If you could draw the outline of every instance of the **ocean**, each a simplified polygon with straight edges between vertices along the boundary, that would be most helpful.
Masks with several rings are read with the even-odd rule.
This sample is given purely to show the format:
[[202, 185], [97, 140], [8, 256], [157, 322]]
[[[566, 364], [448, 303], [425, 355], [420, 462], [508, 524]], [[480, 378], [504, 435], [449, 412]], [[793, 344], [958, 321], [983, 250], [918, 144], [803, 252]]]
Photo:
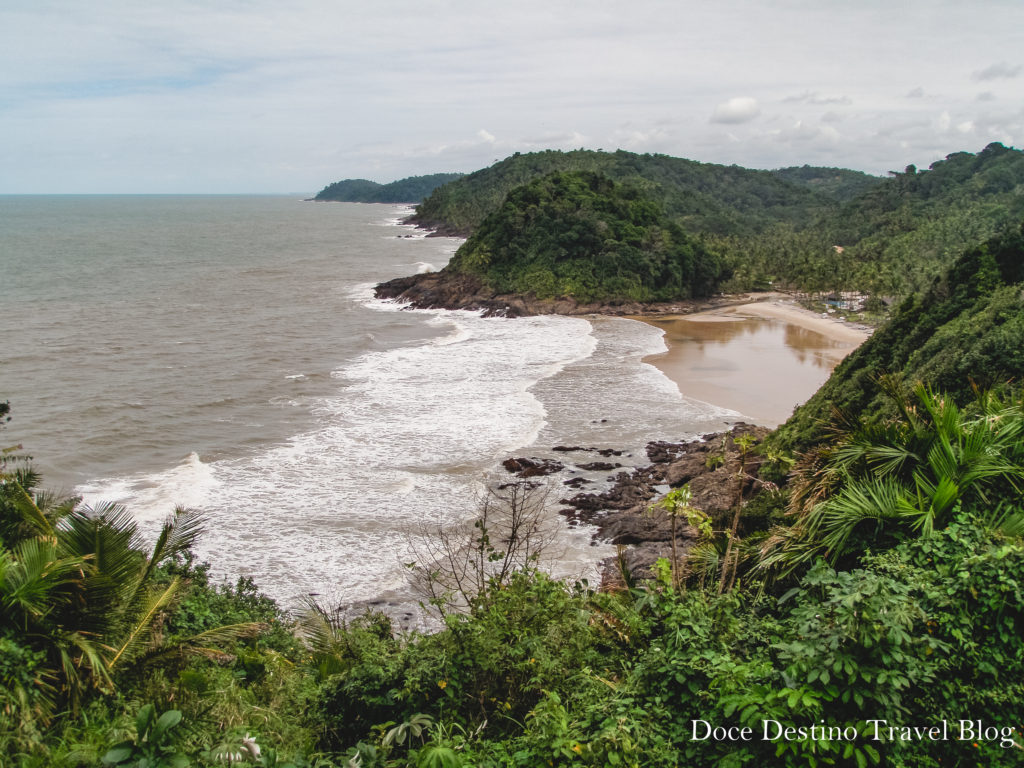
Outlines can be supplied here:
[[[565, 457], [550, 450], [558, 444], [624, 450], [623, 465], [645, 465], [644, 445], [651, 440], [678, 440], [719, 429], [740, 414], [683, 396], [675, 384], [642, 358], [665, 350], [661, 330], [635, 320], [605, 317], [484, 318], [469, 312], [413, 311], [373, 298], [373, 284], [398, 276], [443, 267], [461, 241], [428, 237], [399, 221], [411, 211], [403, 206], [306, 202], [275, 196], [0, 196], [0, 400], [10, 400], [13, 421], [0, 433], [0, 444], [21, 443], [43, 475], [43, 486], [129, 506], [144, 531], [153, 531], [177, 504], [200, 509], [208, 528], [196, 551], [219, 580], [248, 576], [284, 606], [295, 607], [310, 593], [337, 604], [379, 603], [401, 612], [416, 604], [406, 567], [410, 530], [471, 519], [487, 486], [511, 479], [499, 463], [510, 456]], [[552, 567], [558, 576], [596, 578], [595, 563], [613, 549], [592, 543], [589, 529], [570, 527], [559, 519], [561, 555]], [[609, 474], [578, 472], [600, 491]], [[553, 498], [576, 492], [556, 485]]]

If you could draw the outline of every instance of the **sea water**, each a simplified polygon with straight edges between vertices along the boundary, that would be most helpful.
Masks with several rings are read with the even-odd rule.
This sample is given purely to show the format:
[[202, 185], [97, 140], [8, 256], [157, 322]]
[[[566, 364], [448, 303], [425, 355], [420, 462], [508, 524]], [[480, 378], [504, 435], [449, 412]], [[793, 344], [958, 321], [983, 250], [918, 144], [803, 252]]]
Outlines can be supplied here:
[[[427, 236], [399, 222], [410, 211], [402, 206], [312, 203], [289, 197], [156, 196], [0, 197], [0, 400], [10, 400], [13, 420], [0, 435], [1, 443], [21, 442], [50, 487], [81, 495], [87, 504], [105, 500], [126, 503], [146, 531], [153, 531], [177, 504], [202, 510], [207, 530], [197, 549], [219, 579], [251, 576], [262, 589], [290, 607], [312, 592], [335, 603], [415, 604], [406, 568], [410, 530], [469, 520], [488, 484], [510, 481], [499, 462], [512, 455], [567, 458], [550, 450], [557, 444], [621, 450], [625, 467], [645, 464], [644, 445], [652, 439], [679, 440], [719, 428], [740, 415], [684, 396], [672, 382], [641, 358], [665, 350], [661, 330], [632, 320], [602, 317], [484, 318], [466, 311], [414, 311], [373, 298], [373, 284], [393, 277], [443, 267], [461, 241]], [[560, 521], [560, 558], [551, 566], [559, 576], [594, 578], [596, 561], [613, 551]], [[553, 499], [571, 494], [555, 475]], [[592, 475], [592, 491], [608, 478]]]

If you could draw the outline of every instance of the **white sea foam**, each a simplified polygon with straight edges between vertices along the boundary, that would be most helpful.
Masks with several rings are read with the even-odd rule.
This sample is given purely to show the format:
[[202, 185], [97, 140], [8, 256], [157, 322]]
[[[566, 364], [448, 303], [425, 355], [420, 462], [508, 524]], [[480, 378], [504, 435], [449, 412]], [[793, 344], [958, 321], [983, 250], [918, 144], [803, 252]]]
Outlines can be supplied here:
[[165, 471], [151, 475], [128, 478], [99, 479], [79, 486], [76, 490], [86, 504], [94, 505], [102, 501], [110, 501], [129, 504], [133, 514], [142, 524], [163, 521], [177, 505], [197, 508], [203, 506], [219, 485], [213, 465], [202, 462], [198, 454], [192, 452], [181, 463]]
[[344, 292], [346, 297], [360, 303], [364, 303], [369, 301], [374, 300], [374, 290], [377, 283], [373, 282], [367, 282], [363, 283], [358, 283], [347, 287]]
[[472, 515], [484, 476], [497, 460], [534, 441], [545, 423], [545, 408], [530, 391], [538, 381], [591, 354], [596, 344], [587, 320], [569, 318], [485, 319], [472, 313], [433, 311], [422, 314], [448, 333], [418, 344], [365, 353], [333, 373], [340, 385], [336, 395], [322, 400], [314, 410], [319, 427], [255, 455], [205, 464], [194, 455], [177, 468], [147, 476], [97, 482], [87, 489], [89, 497], [126, 500], [142, 521], [161, 521], [175, 502], [204, 510], [211, 533], [200, 542], [199, 553], [212, 561], [216, 573], [251, 575], [274, 595], [290, 603], [307, 592], [326, 592], [345, 600], [370, 599], [385, 592], [402, 593], [406, 576], [399, 563], [406, 550], [407, 530], [425, 521], [439, 523]]

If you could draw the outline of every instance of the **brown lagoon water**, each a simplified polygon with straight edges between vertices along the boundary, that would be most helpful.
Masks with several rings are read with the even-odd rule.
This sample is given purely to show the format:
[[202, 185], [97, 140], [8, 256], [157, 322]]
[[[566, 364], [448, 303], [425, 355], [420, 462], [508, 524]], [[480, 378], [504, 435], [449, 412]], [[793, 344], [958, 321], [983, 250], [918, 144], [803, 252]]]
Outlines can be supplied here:
[[782, 320], [727, 314], [696, 317], [653, 318], [645, 321], [664, 330], [670, 349], [644, 359], [676, 380], [688, 395], [739, 411], [752, 422], [775, 427], [789, 418], [795, 407], [808, 399], [828, 378], [832, 370], [856, 345], [831, 339], [817, 332]]

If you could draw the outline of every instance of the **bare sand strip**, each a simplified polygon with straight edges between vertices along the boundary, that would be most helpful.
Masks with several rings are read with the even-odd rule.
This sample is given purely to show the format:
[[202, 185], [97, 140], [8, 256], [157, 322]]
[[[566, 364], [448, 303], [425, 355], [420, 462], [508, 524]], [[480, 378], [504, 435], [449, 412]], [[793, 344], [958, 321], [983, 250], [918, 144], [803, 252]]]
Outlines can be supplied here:
[[689, 321], [724, 321], [749, 317], [760, 317], [781, 320], [819, 333], [834, 341], [846, 344], [853, 344], [853, 349], [870, 336], [871, 330], [864, 327], [850, 324], [839, 319], [821, 315], [788, 302], [773, 300], [726, 307], [683, 316]]

